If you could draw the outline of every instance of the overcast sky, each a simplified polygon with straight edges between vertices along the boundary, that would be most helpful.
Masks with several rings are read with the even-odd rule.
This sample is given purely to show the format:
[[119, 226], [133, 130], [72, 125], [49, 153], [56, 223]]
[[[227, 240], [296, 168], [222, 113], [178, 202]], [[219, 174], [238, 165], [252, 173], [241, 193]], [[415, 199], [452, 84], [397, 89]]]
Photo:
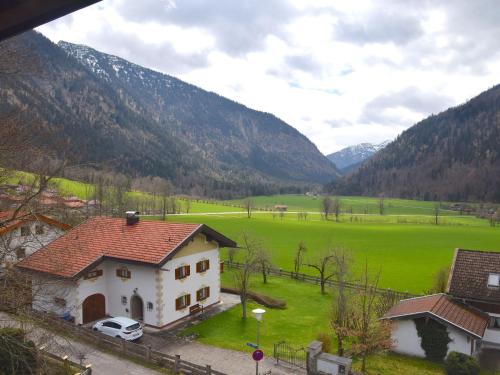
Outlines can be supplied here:
[[386, 0], [369, 1], [273, 0], [105, 0], [37, 29], [54, 41], [62, 40], [85, 44], [105, 52], [117, 55], [144, 66], [161, 71], [259, 110], [273, 113], [306, 135], [326, 154], [350, 145], [365, 142], [377, 143], [392, 138], [419, 120], [465, 101], [500, 82], [500, 3], [496, 1], [466, 0], [462, 1]]

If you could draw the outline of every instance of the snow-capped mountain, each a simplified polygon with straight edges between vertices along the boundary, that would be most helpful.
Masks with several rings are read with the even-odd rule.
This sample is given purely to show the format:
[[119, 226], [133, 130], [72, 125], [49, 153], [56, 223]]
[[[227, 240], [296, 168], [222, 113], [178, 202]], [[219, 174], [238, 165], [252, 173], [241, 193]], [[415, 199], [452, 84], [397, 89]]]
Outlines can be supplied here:
[[341, 172], [352, 171], [352, 167], [354, 167], [360, 164], [364, 161], [370, 158], [377, 152], [387, 146], [391, 142], [388, 140], [379, 144], [363, 143], [347, 147], [341, 150], [331, 154], [327, 155], [328, 159], [332, 161], [337, 167]]

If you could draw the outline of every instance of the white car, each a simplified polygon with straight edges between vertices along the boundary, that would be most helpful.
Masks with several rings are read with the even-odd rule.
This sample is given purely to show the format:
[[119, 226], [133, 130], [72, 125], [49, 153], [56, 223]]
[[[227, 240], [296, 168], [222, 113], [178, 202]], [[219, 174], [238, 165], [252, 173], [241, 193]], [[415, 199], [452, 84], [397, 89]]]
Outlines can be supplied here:
[[93, 325], [92, 329], [95, 331], [101, 332], [104, 334], [115, 337], [122, 338], [128, 341], [138, 340], [143, 334], [143, 329], [140, 323], [132, 319], [125, 317], [115, 317], [99, 321]]

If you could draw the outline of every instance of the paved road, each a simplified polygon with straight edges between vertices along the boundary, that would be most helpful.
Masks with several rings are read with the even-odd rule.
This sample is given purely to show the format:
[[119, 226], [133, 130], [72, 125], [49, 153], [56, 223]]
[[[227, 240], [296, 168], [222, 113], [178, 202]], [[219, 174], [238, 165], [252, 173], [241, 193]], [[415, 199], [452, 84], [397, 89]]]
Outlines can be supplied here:
[[[158, 372], [112, 355], [99, 351], [92, 347], [54, 334], [38, 327], [29, 326], [27, 329], [29, 333], [28, 336], [39, 346], [45, 346], [45, 350], [60, 356], [68, 355], [73, 362], [79, 363], [82, 356], [86, 358], [82, 361], [85, 365], [89, 363], [92, 365], [93, 373], [97, 375], [114, 375], [118, 374], [125, 375], [158, 375]], [[0, 326], [5, 327], [19, 326], [19, 323], [5, 313], [0, 313]]]

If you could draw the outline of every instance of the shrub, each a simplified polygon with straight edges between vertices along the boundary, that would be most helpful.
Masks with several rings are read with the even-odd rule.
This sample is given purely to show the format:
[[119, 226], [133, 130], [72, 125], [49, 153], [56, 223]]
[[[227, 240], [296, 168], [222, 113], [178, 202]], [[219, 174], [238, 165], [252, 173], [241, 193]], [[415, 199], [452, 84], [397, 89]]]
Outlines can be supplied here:
[[448, 348], [448, 343], [451, 341], [448, 334], [446, 326], [432, 319], [426, 318], [419, 318], [414, 320], [416, 327], [418, 336], [421, 338], [421, 346], [424, 351], [427, 358], [433, 361], [442, 362], [447, 354]]
[[36, 351], [34, 343], [31, 341], [26, 341], [24, 332], [20, 329], [14, 328], [0, 328], [0, 374], [10, 375], [19, 374], [30, 374], [35, 372], [37, 364]]
[[329, 334], [322, 332], [317, 335], [317, 340], [321, 342], [322, 342], [323, 346], [322, 347], [323, 351], [329, 353], [331, 352], [332, 342], [331, 337]]
[[478, 375], [480, 372], [480, 367], [476, 359], [472, 357], [462, 353], [456, 352], [450, 352], [447, 357], [445, 361], [445, 370], [447, 375]]

